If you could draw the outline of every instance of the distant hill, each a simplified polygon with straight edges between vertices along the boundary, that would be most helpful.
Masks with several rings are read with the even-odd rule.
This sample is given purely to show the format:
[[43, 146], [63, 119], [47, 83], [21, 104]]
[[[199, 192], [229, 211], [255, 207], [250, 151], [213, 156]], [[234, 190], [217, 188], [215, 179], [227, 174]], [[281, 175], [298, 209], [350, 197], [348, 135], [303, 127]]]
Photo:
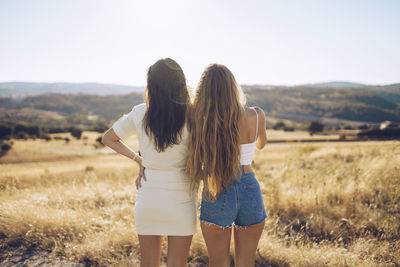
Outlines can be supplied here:
[[378, 86], [346, 87], [340, 87], [306, 86], [284, 87], [274, 86], [276, 87], [267, 86], [264, 88], [260, 86], [244, 86], [248, 99], [249, 105], [258, 105], [271, 114], [277, 117], [299, 121], [300, 120], [312, 120], [328, 118], [334, 118], [343, 120], [376, 123], [387, 120], [400, 122], [400, 84], [392, 84], [394, 85]]
[[109, 95], [105, 96], [97, 95], [69, 94], [47, 94], [24, 97], [16, 97], [0, 98], [0, 122], [25, 122], [46, 127], [64, 127], [79, 126], [83, 128], [99, 124], [109, 124], [121, 115], [130, 111], [134, 105], [144, 102], [142, 94], [136, 93], [122, 95]]
[[10, 96], [33, 95], [52, 93], [67, 94], [86, 94], [109, 95], [136, 93], [141, 93], [144, 91], [144, 87], [140, 86], [131, 86], [111, 84], [91, 83], [44, 83], [22, 82], [5, 82], [0, 84], [0, 96], [6, 97]]
[[[0, 87], [0, 92], [5, 92], [7, 87], [12, 96], [6, 96], [0, 97], [0, 122], [27, 122], [46, 127], [56, 125], [60, 127], [78, 126], [84, 128], [99, 125], [109, 125], [121, 115], [130, 111], [133, 105], [143, 102], [143, 88], [136, 87], [90, 83], [82, 84], [57, 83], [53, 84], [23, 83], [2, 83]], [[400, 122], [400, 84], [378, 86], [340, 87], [343, 83], [338, 84], [334, 86], [311, 86], [305, 85], [292, 87], [264, 85], [242, 86], [247, 96], [249, 105], [257, 105], [264, 109], [268, 117], [290, 120], [303, 124], [313, 120], [332, 121], [332, 124], [361, 122], [362, 123], [377, 123], [387, 120]], [[38, 94], [46, 90], [52, 93]], [[122, 93], [126, 91], [130, 93]]]
[[337, 88], [353, 88], [369, 86], [364, 84], [351, 82], [339, 81], [331, 81], [333, 82], [318, 83], [310, 84], [300, 85], [300, 87], [308, 86], [309, 87], [315, 87], [322, 88], [320, 87]]

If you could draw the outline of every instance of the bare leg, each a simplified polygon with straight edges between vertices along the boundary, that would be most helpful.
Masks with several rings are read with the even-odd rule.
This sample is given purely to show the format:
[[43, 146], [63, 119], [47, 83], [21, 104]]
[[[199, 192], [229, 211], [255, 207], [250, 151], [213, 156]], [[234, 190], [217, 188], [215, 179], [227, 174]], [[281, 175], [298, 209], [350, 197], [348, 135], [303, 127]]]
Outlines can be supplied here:
[[187, 261], [189, 254], [190, 247], [193, 235], [189, 235], [191, 236], [168, 236], [168, 245], [167, 262], [167, 266], [170, 267], [186, 267], [187, 265]]
[[230, 267], [230, 246], [231, 234], [232, 228], [224, 228], [205, 222], [201, 221], [201, 227], [203, 235], [207, 248], [209, 256], [209, 267]]
[[258, 244], [264, 227], [265, 221], [258, 224], [245, 227], [239, 227], [234, 230], [235, 255], [235, 267], [241, 267], [254, 266], [255, 262], [255, 256]]
[[161, 236], [153, 235], [138, 235], [139, 239], [140, 248], [141, 256], [141, 262], [140, 266], [143, 267], [156, 267], [160, 266], [161, 254], [162, 237]]

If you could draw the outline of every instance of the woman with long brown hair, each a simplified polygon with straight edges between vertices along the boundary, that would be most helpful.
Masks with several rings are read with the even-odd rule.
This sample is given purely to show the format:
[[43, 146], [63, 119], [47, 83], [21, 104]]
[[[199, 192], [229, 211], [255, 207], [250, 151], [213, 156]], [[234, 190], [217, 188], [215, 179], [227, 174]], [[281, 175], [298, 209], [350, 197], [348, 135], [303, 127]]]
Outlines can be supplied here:
[[188, 114], [189, 150], [187, 168], [189, 176], [193, 179], [192, 185], [194, 189], [202, 180], [203, 188], [200, 219], [202, 231], [208, 250], [210, 265], [217, 267], [230, 266], [230, 243], [232, 228], [234, 224], [235, 266], [254, 266], [255, 254], [265, 221], [266, 214], [259, 185], [251, 166], [255, 148], [261, 149], [266, 145], [265, 116], [260, 108], [249, 108], [244, 106], [245, 102], [244, 95], [231, 72], [227, 67], [217, 64], [211, 64], [203, 73], [198, 86], [194, 102]]
[[[102, 142], [117, 152], [137, 162], [140, 167], [140, 174], [136, 181], [137, 192], [135, 206], [135, 223], [140, 245], [141, 257], [141, 266], [160, 266], [162, 236], [168, 236], [167, 266], [186, 266], [192, 237], [196, 228], [196, 196], [191, 190], [191, 181], [185, 172], [188, 149], [187, 144], [188, 134], [185, 124], [187, 110], [190, 104], [190, 98], [185, 76], [180, 66], [173, 60], [169, 58], [159, 60], [148, 69], [147, 84], [145, 91], [145, 103], [134, 106], [131, 112], [121, 117], [103, 136]], [[138, 137], [141, 155], [135, 152], [121, 142], [133, 134], [135, 130]]]

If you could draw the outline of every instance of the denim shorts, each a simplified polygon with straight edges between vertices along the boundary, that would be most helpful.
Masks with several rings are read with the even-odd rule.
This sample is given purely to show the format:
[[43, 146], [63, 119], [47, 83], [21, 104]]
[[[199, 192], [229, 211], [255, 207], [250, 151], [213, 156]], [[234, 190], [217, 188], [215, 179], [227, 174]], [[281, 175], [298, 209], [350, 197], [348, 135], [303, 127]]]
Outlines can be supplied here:
[[232, 227], [233, 222], [237, 226], [248, 226], [261, 223], [267, 216], [264, 206], [261, 192], [259, 184], [253, 172], [244, 174], [242, 169], [242, 173], [239, 181], [235, 182], [231, 187], [222, 191], [215, 201], [209, 201], [203, 196], [201, 204], [201, 209], [200, 220], [214, 224], [223, 227]]

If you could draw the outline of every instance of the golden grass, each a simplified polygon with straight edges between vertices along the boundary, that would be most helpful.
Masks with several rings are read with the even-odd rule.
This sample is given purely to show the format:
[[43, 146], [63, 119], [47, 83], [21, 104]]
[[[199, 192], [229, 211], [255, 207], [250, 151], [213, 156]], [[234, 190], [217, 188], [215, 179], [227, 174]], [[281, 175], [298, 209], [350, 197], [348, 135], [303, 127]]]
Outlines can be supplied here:
[[339, 139], [340, 135], [335, 133], [333, 134], [316, 134], [310, 135], [308, 131], [292, 131], [294, 132], [279, 130], [268, 130], [268, 139], [271, 140], [288, 140], [288, 141], [292, 140], [296, 140], [300, 139], [305, 140], [311, 140], [330, 139]]
[[[267, 164], [260, 163], [256, 166], [259, 172], [263, 173], [262, 184], [265, 204], [270, 216], [265, 229], [271, 234], [264, 235], [262, 243], [267, 244], [271, 238], [278, 238], [282, 245], [282, 249], [274, 250], [275, 244], [271, 248], [269, 257], [276, 257], [276, 261], [280, 266], [287, 262], [292, 266], [302, 266], [309, 265], [318, 266], [326, 264], [344, 266], [374, 266], [400, 263], [400, 196], [399, 192], [400, 184], [400, 144], [396, 142], [338, 144], [323, 144], [319, 146], [299, 145], [281, 166], [266, 167]], [[261, 251], [269, 248], [261, 246]]]
[[[257, 152], [254, 167], [261, 186], [268, 217], [257, 255], [257, 266], [395, 266], [400, 264], [400, 161], [400, 143], [395, 141], [383, 142], [290, 144], [270, 144], [262, 152]], [[134, 230], [134, 211], [135, 193], [134, 180], [138, 170], [132, 162], [107, 150], [91, 148], [92, 140], [71, 141], [72, 148], [66, 149], [69, 158], [50, 158], [60, 152], [50, 152], [68, 146], [59, 141], [44, 143], [40, 141], [16, 141], [13, 153], [1, 159], [0, 170], [0, 251], [5, 251], [11, 247], [36, 248], [48, 250], [76, 261], [84, 261], [102, 266], [114, 266], [139, 265], [139, 249], [137, 237]], [[200, 231], [195, 235], [191, 248], [191, 265], [202, 266], [207, 262], [205, 246]], [[26, 160], [29, 154], [24, 155], [24, 149], [32, 151], [35, 147], [38, 156], [48, 153], [47, 157], [36, 161]], [[18, 142], [26, 142], [24, 146], [19, 146]], [[81, 151], [76, 151], [80, 141]], [[129, 143], [135, 145], [136, 140]], [[86, 146], [82, 142], [90, 142]], [[165, 261], [165, 245], [163, 255]], [[15, 157], [18, 153], [22, 158]]]

